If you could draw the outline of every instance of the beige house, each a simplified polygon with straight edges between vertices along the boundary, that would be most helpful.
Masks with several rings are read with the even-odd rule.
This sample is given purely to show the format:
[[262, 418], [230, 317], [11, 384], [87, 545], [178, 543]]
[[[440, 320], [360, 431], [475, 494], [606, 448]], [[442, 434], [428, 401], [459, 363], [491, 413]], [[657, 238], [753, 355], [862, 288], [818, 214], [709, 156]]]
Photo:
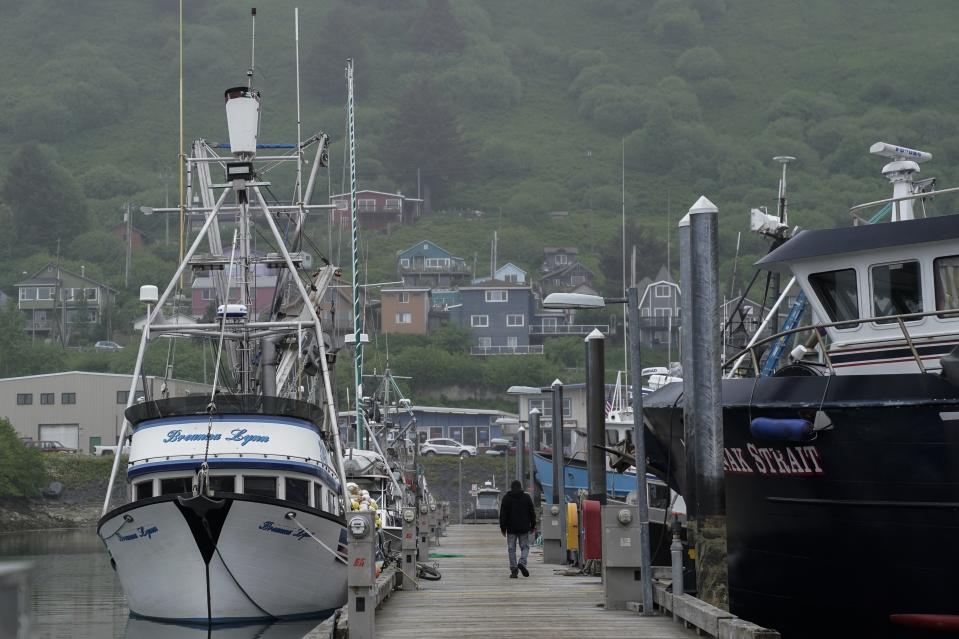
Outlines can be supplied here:
[[[131, 384], [131, 375], [72, 371], [66, 372], [0, 379], [0, 416], [9, 419], [20, 437], [36, 440], [55, 440], [68, 447], [76, 448], [82, 453], [91, 453], [96, 445], [116, 445]], [[209, 393], [211, 387], [200, 383], [173, 379], [165, 381], [170, 397], [196, 393]], [[164, 379], [147, 375], [147, 390], [150, 397], [160, 398]], [[142, 384], [138, 384], [138, 397], [143, 393]]]
[[398, 288], [396, 289], [382, 289], [381, 294], [381, 333], [427, 334], [430, 308], [430, 288]]

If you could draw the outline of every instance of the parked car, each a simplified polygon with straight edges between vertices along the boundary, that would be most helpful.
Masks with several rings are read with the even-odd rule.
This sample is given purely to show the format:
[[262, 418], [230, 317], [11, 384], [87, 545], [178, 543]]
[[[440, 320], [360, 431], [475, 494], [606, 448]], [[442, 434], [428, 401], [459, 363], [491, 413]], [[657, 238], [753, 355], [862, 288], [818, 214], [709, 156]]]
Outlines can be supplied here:
[[427, 456], [438, 455], [451, 455], [465, 457], [477, 455], [477, 450], [475, 446], [466, 445], [451, 439], [437, 438], [435, 439], [429, 439], [421, 445], [420, 454]]
[[490, 441], [490, 447], [486, 450], [484, 454], [490, 456], [502, 456], [511, 452], [515, 453], [515, 447], [513, 444], [512, 440], [504, 438], [492, 438]]
[[50, 440], [32, 440], [23, 442], [25, 446], [38, 449], [42, 452], [47, 453], [78, 453], [77, 449], [65, 446], [58, 441]]
[[116, 351], [122, 350], [124, 347], [115, 342], [106, 340], [101, 340], [103, 341], [98, 341], [94, 344], [94, 348], [98, 350], [111, 351], [111, 352]]

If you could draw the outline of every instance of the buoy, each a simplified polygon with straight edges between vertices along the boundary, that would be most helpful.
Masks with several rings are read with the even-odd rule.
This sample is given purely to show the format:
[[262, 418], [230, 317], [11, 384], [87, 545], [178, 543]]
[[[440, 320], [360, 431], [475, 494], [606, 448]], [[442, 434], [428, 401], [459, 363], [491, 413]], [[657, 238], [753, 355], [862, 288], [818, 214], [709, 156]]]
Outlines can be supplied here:
[[803, 419], [784, 419], [757, 417], [752, 420], [750, 426], [750, 432], [752, 436], [759, 439], [800, 442], [809, 441], [815, 438], [815, 431], [811, 422]]

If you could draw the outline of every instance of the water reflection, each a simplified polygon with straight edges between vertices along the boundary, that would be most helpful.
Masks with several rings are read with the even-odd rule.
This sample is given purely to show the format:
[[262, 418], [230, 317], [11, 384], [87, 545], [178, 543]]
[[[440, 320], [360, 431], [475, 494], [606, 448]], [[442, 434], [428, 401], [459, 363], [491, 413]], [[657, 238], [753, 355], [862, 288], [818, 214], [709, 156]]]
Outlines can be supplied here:
[[[181, 626], [130, 618], [123, 592], [104, 547], [93, 529], [32, 531], [23, 533], [0, 534], [0, 562], [11, 560], [26, 560], [32, 564], [31, 579], [34, 638], [39, 639], [171, 638], [264, 639], [299, 639], [310, 633], [322, 620], [314, 620], [243, 626], [219, 627], [211, 629]], [[314, 637], [329, 636], [320, 632], [310, 635]]]
[[308, 621], [279, 622], [248, 625], [206, 628], [176, 625], [134, 618], [130, 618], [127, 623], [125, 638], [131, 639], [301, 639], [315, 628], [319, 622], [315, 620]]

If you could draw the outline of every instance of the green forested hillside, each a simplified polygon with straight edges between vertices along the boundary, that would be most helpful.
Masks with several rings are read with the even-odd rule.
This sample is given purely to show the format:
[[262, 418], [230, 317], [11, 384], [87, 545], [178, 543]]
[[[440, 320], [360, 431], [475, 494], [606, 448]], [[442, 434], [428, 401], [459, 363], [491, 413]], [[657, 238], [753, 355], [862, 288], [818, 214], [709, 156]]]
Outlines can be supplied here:
[[[344, 59], [356, 59], [359, 186], [413, 192], [430, 192], [434, 214], [389, 235], [364, 233], [365, 280], [393, 280], [395, 252], [426, 236], [475, 265], [478, 273], [488, 273], [492, 231], [499, 231], [499, 260], [536, 268], [544, 245], [576, 245], [606, 292], [620, 287], [622, 241], [620, 212], [622, 157], [625, 161], [627, 244], [638, 246], [640, 274], [653, 274], [664, 261], [677, 219], [703, 193], [720, 207], [724, 279], [730, 275], [737, 233], [743, 232], [741, 265], [762, 253], [766, 243], [746, 233], [748, 208], [774, 205], [778, 172], [773, 155], [797, 156], [790, 175], [790, 222], [807, 228], [849, 224], [849, 205], [890, 195], [879, 173], [883, 161], [866, 153], [871, 142], [885, 140], [929, 150], [935, 159], [922, 170], [948, 186], [958, 183], [959, 133], [955, 55], [959, 5], [950, 0], [927, 0], [916, 6], [885, 0], [658, 0], [358, 0], [300, 6], [303, 131], [328, 130], [334, 139], [329, 174], [321, 176], [318, 199], [343, 185]], [[9, 285], [50, 258], [59, 239], [64, 262], [115, 285], [122, 284], [123, 247], [103, 230], [121, 220], [125, 202], [158, 206], [176, 201], [178, 140], [177, 3], [173, 0], [74, 2], [36, 0], [26, 3], [4, 2], [0, 34], [7, 89], [0, 97], [0, 223], [0, 289], [11, 292]], [[184, 1], [185, 138], [225, 139], [222, 90], [243, 81], [250, 61], [249, 4], [220, 0]], [[288, 142], [295, 138], [293, 2], [285, 0], [258, 7], [255, 84], [263, 90], [262, 140]], [[137, 218], [154, 243], [135, 255], [130, 291], [173, 270], [176, 247], [164, 245], [163, 219]], [[334, 235], [331, 259], [346, 261], [348, 233]], [[330, 247], [325, 220], [310, 230], [316, 246]], [[466, 219], [449, 211], [482, 210], [485, 216]], [[569, 210], [567, 219], [553, 223], [545, 212]], [[127, 301], [117, 321], [133, 316], [135, 305]]]

